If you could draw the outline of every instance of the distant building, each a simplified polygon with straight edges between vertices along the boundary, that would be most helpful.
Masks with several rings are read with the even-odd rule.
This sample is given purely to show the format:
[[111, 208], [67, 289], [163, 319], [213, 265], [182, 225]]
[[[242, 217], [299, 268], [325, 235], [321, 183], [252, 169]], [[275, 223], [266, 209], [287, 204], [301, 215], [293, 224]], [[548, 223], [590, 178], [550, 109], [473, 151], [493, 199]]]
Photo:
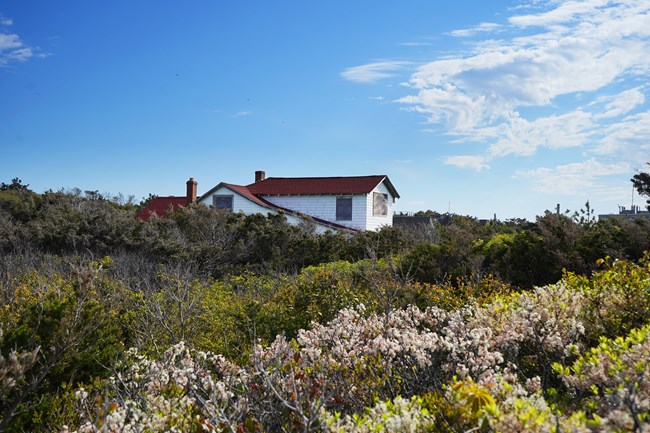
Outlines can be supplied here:
[[644, 210], [640, 210], [640, 207], [637, 205], [632, 205], [630, 209], [628, 209], [624, 206], [619, 206], [619, 210], [618, 214], [601, 214], [598, 216], [599, 220], [602, 220], [610, 218], [623, 218], [627, 219], [646, 218], [650, 218], [650, 211]]
[[434, 218], [430, 216], [422, 215], [415, 215], [412, 213], [401, 212], [393, 215], [393, 226], [400, 227], [410, 227], [433, 226], [434, 224]]
[[417, 215], [411, 212], [401, 212], [393, 216], [393, 226], [410, 227], [416, 227], [429, 226], [434, 227], [436, 223], [441, 226], [444, 227], [449, 225], [451, 221], [451, 214], [447, 213], [434, 215]]

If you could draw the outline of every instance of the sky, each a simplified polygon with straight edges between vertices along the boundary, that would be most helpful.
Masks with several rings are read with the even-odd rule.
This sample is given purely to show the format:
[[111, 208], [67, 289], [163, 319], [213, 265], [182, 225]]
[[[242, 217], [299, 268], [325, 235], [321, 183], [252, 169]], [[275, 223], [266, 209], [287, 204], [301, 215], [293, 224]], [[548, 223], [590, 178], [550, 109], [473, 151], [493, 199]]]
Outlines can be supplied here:
[[485, 218], [534, 218], [548, 210], [579, 211], [588, 201], [597, 214], [618, 212], [618, 206], [643, 205], [646, 199], [634, 194], [630, 178], [639, 171], [648, 171], [650, 159], [650, 2], [646, 0], [549, 0], [361, 1], [141, 0], [68, 0], [64, 1], [0, 0], [0, 183], [18, 177], [35, 192], [74, 188], [142, 199], [150, 195], [184, 195], [187, 178], [195, 177], [200, 195], [221, 182], [250, 184], [257, 169], [277, 177], [387, 175], [401, 196], [395, 207], [397, 211], [435, 210]]

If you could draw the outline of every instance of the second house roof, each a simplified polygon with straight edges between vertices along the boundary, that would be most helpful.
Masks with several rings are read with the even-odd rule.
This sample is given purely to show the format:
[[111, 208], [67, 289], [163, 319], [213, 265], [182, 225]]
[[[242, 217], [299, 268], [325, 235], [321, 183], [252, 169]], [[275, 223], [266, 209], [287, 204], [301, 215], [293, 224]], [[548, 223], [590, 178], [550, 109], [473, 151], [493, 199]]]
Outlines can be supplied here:
[[386, 187], [395, 198], [399, 198], [399, 195], [386, 175], [372, 175], [367, 176], [327, 177], [296, 177], [292, 178], [270, 177], [258, 182], [247, 185], [247, 189], [253, 194], [258, 196], [262, 195], [313, 195], [336, 194], [366, 194], [372, 192], [380, 183], [385, 182]]

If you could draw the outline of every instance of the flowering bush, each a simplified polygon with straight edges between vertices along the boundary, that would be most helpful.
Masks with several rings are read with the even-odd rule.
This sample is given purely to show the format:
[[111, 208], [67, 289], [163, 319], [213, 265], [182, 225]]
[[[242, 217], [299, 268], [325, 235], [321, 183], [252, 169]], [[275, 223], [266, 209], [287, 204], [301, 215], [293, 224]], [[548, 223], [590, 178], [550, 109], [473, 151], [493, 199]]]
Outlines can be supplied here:
[[[132, 348], [125, 353], [125, 359], [118, 366], [108, 381], [110, 399], [106, 400], [99, 394], [92, 399], [82, 387], [77, 392], [78, 404], [82, 418], [78, 432], [128, 432], [151, 431], [213, 431], [234, 430], [237, 422], [246, 408], [246, 400], [232, 393], [230, 388], [235, 388], [237, 369], [221, 356], [190, 350], [182, 342], [167, 350], [159, 361], [153, 361]], [[69, 431], [66, 426], [62, 431]]]
[[[422, 309], [415, 306], [387, 311], [367, 311], [363, 304], [342, 310], [328, 323], [313, 322], [292, 340], [280, 335], [269, 345], [258, 344], [245, 364], [238, 366], [218, 355], [190, 350], [182, 343], [170, 348], [160, 360], [153, 360], [131, 349], [108, 383], [110, 391], [102, 398], [86, 396], [81, 390], [79, 400], [84, 415], [79, 431], [166, 431], [170, 429], [189, 431], [315, 431], [347, 432], [358, 431], [498, 431], [502, 432], [603, 431], [608, 429], [638, 431], [647, 428], [650, 406], [650, 325], [613, 339], [602, 337], [597, 347], [590, 348], [590, 336], [599, 330], [607, 331], [607, 317], [617, 317], [614, 308], [624, 301], [629, 309], [646, 298], [628, 299], [623, 289], [615, 289], [607, 302], [593, 295], [597, 289], [588, 281], [569, 274], [560, 283], [521, 293], [496, 296], [492, 302], [473, 304], [451, 311], [433, 307]], [[593, 281], [609, 281], [611, 289], [622, 281], [635, 283], [634, 293], [648, 289], [650, 270], [644, 261], [638, 266], [615, 265], [594, 276]], [[619, 331], [634, 322], [628, 318], [619, 322]]]
[[[0, 345], [1, 421], [8, 431], [64, 430], [86, 432], [139, 431], [198, 431], [231, 432], [285, 431], [539, 431], [645, 431], [650, 417], [650, 336], [650, 268], [648, 258], [638, 263], [602, 262], [604, 269], [588, 278], [567, 273], [559, 283], [517, 293], [499, 287], [489, 296], [467, 296], [463, 302], [421, 304], [424, 285], [414, 286], [392, 274], [389, 266], [376, 270], [340, 263], [276, 280], [252, 275], [207, 284], [191, 279], [169, 279], [167, 298], [155, 298], [162, 292], [143, 293], [136, 311], [132, 296], [119, 297], [129, 290], [104, 276], [99, 262], [87, 270], [79, 269], [72, 277], [25, 275], [10, 287], [13, 301], [0, 309], [0, 324], [5, 333]], [[150, 335], [161, 351], [145, 346], [123, 352], [118, 363], [114, 356], [123, 342], [108, 337], [123, 335], [129, 345], [140, 342], [147, 321], [128, 322], [144, 311], [157, 312], [162, 333], [168, 326], [169, 341]], [[248, 319], [250, 326], [267, 327], [255, 344], [248, 344], [240, 328]], [[195, 349], [199, 344], [232, 350], [226, 357]], [[297, 308], [301, 317], [270, 325], [281, 314], [288, 315]], [[77, 365], [90, 366], [94, 361], [94, 369], [83, 367], [84, 375], [68, 375]], [[299, 329], [293, 329], [307, 318], [313, 312], [315, 320]], [[291, 335], [274, 335], [287, 323]], [[163, 346], [185, 337], [193, 337], [163, 350]], [[235, 344], [251, 347], [244, 353], [234, 350]], [[403, 305], [410, 298], [420, 304]], [[300, 289], [314, 292], [300, 295]]]
[[639, 329], [632, 330], [628, 336], [611, 339], [602, 337], [599, 345], [591, 349], [568, 367], [564, 368], [558, 364], [554, 367], [561, 373], [573, 396], [583, 408], [594, 415], [599, 424], [613, 429], [627, 431], [643, 431], [650, 426], [650, 325]]

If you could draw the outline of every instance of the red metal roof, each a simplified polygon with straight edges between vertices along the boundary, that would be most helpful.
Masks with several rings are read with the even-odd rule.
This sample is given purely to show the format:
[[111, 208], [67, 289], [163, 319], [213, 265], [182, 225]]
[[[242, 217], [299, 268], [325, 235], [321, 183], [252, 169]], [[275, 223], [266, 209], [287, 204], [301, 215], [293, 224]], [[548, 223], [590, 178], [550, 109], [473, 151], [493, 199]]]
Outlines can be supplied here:
[[259, 198], [252, 194], [246, 186], [224, 183], [225, 186], [257, 204], [264, 207], [275, 207], [266, 201]]
[[288, 178], [270, 177], [247, 186], [248, 190], [255, 195], [312, 195], [335, 194], [365, 194], [369, 193], [377, 187], [384, 179], [388, 188], [393, 196], [398, 198], [399, 196], [387, 177], [383, 175], [374, 175], [372, 176], [328, 177]]
[[147, 221], [150, 219], [153, 214], [163, 217], [176, 210], [180, 207], [187, 206], [188, 201], [186, 196], [171, 196], [167, 197], [156, 197], [136, 215], [141, 219]]

